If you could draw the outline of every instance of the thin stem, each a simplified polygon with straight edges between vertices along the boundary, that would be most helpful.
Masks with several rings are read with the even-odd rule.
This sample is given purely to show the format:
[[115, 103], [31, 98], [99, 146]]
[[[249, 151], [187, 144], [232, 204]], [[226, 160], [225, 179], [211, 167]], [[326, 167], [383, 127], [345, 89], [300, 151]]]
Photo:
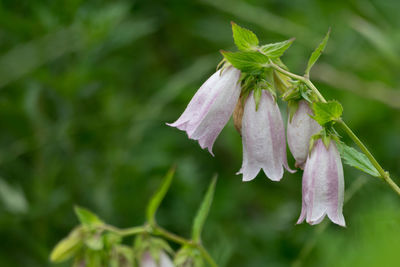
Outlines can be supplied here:
[[161, 227], [157, 226], [154, 226], [152, 234], [158, 235], [170, 240], [176, 243], [183, 245], [191, 245], [194, 243], [190, 240], [188, 240], [177, 235], [166, 230]]
[[175, 234], [157, 225], [153, 225], [152, 227], [148, 225], [141, 226], [128, 228], [124, 229], [120, 229], [111, 225], [104, 224], [100, 227], [101, 229], [115, 233], [121, 236], [126, 236], [139, 234], [143, 233], [147, 233], [164, 237], [164, 238], [179, 244], [191, 246], [197, 248], [200, 252], [205, 260], [209, 263], [210, 266], [215, 267], [219, 267], [216, 263], [212, 258], [206, 249], [199, 243], [186, 239]]
[[389, 173], [384, 170], [371, 153], [367, 148], [348, 126], [346, 125], [344, 121], [340, 120], [338, 122], [349, 136], [365, 154], [368, 158], [372, 164], [377, 170], [386, 183], [388, 183], [391, 188], [399, 195], [400, 195], [400, 189], [396, 183], [391, 179]]
[[134, 235], [142, 233], [145, 233], [149, 231], [148, 227], [144, 226], [140, 226], [123, 229], [120, 229], [111, 225], [105, 225], [101, 226], [102, 229], [115, 233], [121, 236], [125, 236]]
[[[341, 118], [338, 122], [342, 127], [347, 134], [356, 144], [364, 153], [373, 165], [377, 170], [386, 183], [400, 196], [400, 189], [398, 185], [391, 179], [389, 173], [385, 171], [382, 167], [377, 161], [372, 154], [356, 135], [354, 133], [345, 123]], [[308, 77], [299, 76], [284, 69], [274, 63], [271, 60], [269, 64], [273, 69], [293, 79], [300, 81], [304, 83], [316, 94], [318, 98], [321, 102], [325, 103], [327, 102], [325, 99], [316, 87], [311, 81]]]

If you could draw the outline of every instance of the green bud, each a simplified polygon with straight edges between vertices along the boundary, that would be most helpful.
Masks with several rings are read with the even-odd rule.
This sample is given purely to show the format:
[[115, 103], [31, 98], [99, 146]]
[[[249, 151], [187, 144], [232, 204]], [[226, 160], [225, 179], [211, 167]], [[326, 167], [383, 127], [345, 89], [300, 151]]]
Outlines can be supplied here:
[[81, 226], [76, 228], [68, 235], [68, 236], [60, 241], [54, 248], [51, 253], [50, 257], [50, 261], [56, 263], [62, 262], [71, 258], [75, 256], [75, 254], [79, 251], [83, 244], [83, 230]]

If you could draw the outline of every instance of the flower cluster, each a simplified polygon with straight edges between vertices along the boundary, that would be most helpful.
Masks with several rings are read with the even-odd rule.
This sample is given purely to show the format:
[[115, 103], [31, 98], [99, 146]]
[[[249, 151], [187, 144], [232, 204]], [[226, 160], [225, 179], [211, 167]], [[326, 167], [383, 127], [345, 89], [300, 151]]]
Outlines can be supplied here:
[[[243, 181], [249, 181], [255, 178], [262, 169], [266, 176], [273, 181], [281, 180], [285, 169], [290, 172], [296, 172], [288, 167], [286, 149], [286, 135], [289, 148], [296, 162], [295, 166], [304, 170], [303, 178], [302, 203], [302, 209], [298, 224], [305, 220], [310, 224], [317, 224], [327, 215], [336, 224], [346, 226], [342, 212], [344, 189], [343, 169], [340, 155], [336, 146], [338, 140], [331, 130], [332, 122], [322, 123], [313, 119], [315, 115], [310, 105], [317, 102], [306, 86], [286, 76], [272, 68], [270, 64], [276, 64], [286, 69], [279, 57], [290, 45], [293, 40], [259, 47], [253, 33], [233, 24], [233, 30], [236, 46], [246, 52], [221, 52], [224, 56], [223, 67], [218, 70], [201, 86], [177, 121], [168, 125], [185, 131], [190, 139], [197, 140], [202, 148], [207, 148], [213, 156], [212, 148], [216, 139], [233, 114], [235, 125], [242, 137], [243, 151], [243, 161], [242, 166], [238, 173], [243, 175]], [[282, 99], [288, 102], [289, 108], [286, 134], [285, 127], [277, 101], [277, 93], [281, 93]], [[246, 59], [250, 62], [265, 60], [258, 70], [256, 65], [242, 64]]]

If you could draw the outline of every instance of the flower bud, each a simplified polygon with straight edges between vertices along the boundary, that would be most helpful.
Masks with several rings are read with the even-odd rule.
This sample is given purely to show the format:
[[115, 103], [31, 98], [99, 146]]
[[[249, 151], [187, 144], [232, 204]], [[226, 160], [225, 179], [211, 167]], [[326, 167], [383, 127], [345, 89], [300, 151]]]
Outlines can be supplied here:
[[288, 145], [290, 150], [296, 161], [296, 167], [304, 168], [305, 161], [306, 161], [309, 150], [309, 146], [311, 137], [319, 132], [322, 128], [315, 120], [310, 117], [313, 113], [308, 104], [305, 100], [298, 101], [298, 108], [293, 117], [288, 119], [287, 131], [287, 135]]

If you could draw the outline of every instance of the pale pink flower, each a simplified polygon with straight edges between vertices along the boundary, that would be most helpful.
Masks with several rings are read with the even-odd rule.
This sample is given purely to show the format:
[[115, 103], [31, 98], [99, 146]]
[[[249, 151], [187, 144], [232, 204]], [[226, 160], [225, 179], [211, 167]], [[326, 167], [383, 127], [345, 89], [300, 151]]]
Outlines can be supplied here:
[[288, 119], [287, 132], [287, 139], [290, 150], [296, 161], [296, 166], [304, 169], [304, 165], [306, 161], [309, 150], [309, 146], [311, 137], [316, 134], [322, 130], [322, 128], [315, 120], [310, 117], [310, 115], [314, 115], [308, 104], [305, 100], [301, 100], [298, 104], [298, 108], [294, 115], [293, 114], [292, 120]]
[[243, 174], [243, 181], [249, 181], [255, 178], [262, 168], [268, 178], [274, 181], [279, 181], [283, 175], [283, 166], [288, 170], [292, 172], [289, 168], [287, 162], [285, 135], [285, 131], [284, 126], [279, 108], [274, 98], [269, 91], [263, 90], [257, 111], [253, 92], [251, 92], [246, 101], [242, 121], [243, 162], [241, 170], [237, 174]]
[[240, 75], [240, 71], [233, 67], [229, 67], [223, 70], [219, 70], [210, 77], [200, 88], [194, 96], [183, 113], [178, 120], [173, 123], [167, 125], [186, 131], [190, 139], [197, 140], [202, 148], [208, 148], [209, 152], [213, 155], [212, 148], [217, 137], [227, 123], [237, 103], [241, 91], [241, 87], [239, 81]]
[[302, 184], [302, 211], [297, 223], [305, 221], [312, 225], [320, 223], [327, 214], [331, 221], [341, 226], [345, 226], [345, 220], [342, 212], [344, 197], [344, 182], [343, 169], [340, 155], [334, 141], [330, 142], [328, 150], [320, 138], [315, 143], [310, 155], [306, 161]]
[[141, 258], [140, 267], [174, 267], [172, 260], [169, 257], [164, 251], [161, 251], [159, 256], [159, 260], [158, 262], [153, 258], [149, 252], [145, 252], [142, 256]]

